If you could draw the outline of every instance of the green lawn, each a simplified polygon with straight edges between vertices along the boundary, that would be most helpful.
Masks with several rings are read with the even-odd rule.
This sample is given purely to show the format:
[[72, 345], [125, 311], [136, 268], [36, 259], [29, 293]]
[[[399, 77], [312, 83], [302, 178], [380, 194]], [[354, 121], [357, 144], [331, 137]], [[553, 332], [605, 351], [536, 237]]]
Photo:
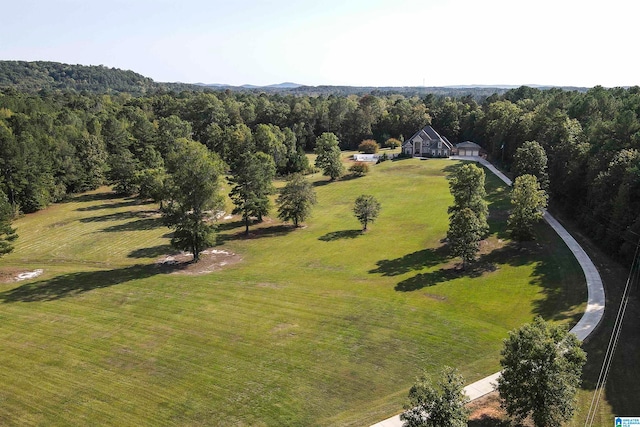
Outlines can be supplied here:
[[[469, 383], [499, 370], [499, 352], [507, 331], [539, 315], [571, 325], [583, 311], [586, 292], [582, 272], [570, 253], [550, 229], [540, 224], [536, 243], [513, 245], [505, 234], [507, 191], [492, 175], [487, 177], [492, 235], [483, 244], [479, 261], [465, 273], [458, 272], [443, 243], [448, 223], [447, 207], [452, 202], [446, 178], [460, 161], [407, 159], [375, 165], [368, 176], [329, 183], [319, 175], [313, 175], [319, 202], [305, 228], [293, 230], [274, 219], [253, 227], [249, 239], [242, 235], [243, 228], [236, 218], [220, 225], [220, 247], [241, 255], [242, 262], [206, 275], [165, 274], [152, 264], [159, 256], [170, 253], [169, 232], [154, 213], [158, 206], [116, 197], [105, 190], [87, 194], [16, 221], [19, 237], [15, 252], [1, 259], [5, 268], [45, 269], [43, 275], [30, 281], [0, 284], [0, 339], [4, 348], [0, 355], [0, 424], [55, 425], [368, 425], [400, 411], [409, 387], [423, 367], [435, 373], [444, 363], [458, 367]], [[372, 194], [383, 204], [380, 216], [365, 235], [351, 212], [353, 200], [362, 193]]]

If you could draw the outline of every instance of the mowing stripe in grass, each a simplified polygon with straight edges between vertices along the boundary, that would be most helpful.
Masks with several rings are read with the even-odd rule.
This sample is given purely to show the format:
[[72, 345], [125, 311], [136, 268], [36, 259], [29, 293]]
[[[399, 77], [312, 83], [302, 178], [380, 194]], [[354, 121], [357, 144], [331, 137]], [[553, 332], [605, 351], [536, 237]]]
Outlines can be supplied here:
[[[538, 311], [561, 313], [556, 321], [567, 322], [585, 298], [569, 254], [551, 237], [540, 233], [540, 245], [520, 251], [504, 239], [502, 225], [505, 191], [489, 178], [491, 245], [484, 248], [481, 263], [495, 267], [470, 276], [453, 272], [455, 262], [441, 248], [451, 199], [446, 178], [451, 161], [409, 159], [378, 164], [366, 177], [315, 186], [319, 202], [304, 229], [288, 229], [272, 218], [252, 226], [248, 240], [232, 222], [220, 231], [223, 248], [241, 255], [243, 262], [203, 276], [160, 274], [150, 265], [168, 249], [169, 229], [144, 221], [155, 207], [99, 192], [15, 221], [21, 236], [15, 252], [2, 259], [4, 265], [45, 269], [43, 276], [30, 281], [0, 285], [0, 341], [11, 344], [0, 355], [0, 376], [8, 387], [1, 393], [0, 420], [5, 424], [17, 424], [120, 425], [229, 424], [252, 425], [362, 425], [380, 418], [372, 402], [388, 413], [401, 406], [413, 380], [423, 367], [436, 372], [444, 362], [457, 365], [470, 381], [496, 371], [501, 339], [515, 326], [532, 319]], [[363, 193], [375, 195], [382, 203], [381, 215], [365, 235], [350, 211], [354, 198]], [[326, 178], [314, 175], [312, 181], [322, 183]]]

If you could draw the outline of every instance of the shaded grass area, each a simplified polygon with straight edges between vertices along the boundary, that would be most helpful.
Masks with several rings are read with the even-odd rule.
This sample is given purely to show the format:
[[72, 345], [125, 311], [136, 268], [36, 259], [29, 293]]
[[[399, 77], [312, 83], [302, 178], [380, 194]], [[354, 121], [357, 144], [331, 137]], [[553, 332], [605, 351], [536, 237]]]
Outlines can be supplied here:
[[[611, 425], [615, 416], [637, 416], [640, 406], [640, 351], [640, 293], [637, 288], [632, 290], [620, 338], [617, 345], [604, 391], [594, 418], [594, 425]], [[567, 221], [563, 221], [563, 225], [568, 229], [585, 250], [596, 265], [601, 276], [605, 287], [606, 307], [604, 318], [595, 333], [586, 340], [583, 347], [587, 354], [587, 362], [584, 369], [582, 387], [578, 394], [578, 410], [570, 426], [583, 426], [593, 399], [597, 382], [629, 272], [629, 268], [622, 266], [602, 251]]]
[[[234, 219], [219, 225], [219, 247], [241, 255], [244, 262], [204, 276], [164, 274], [152, 264], [156, 258], [170, 253], [168, 229], [153, 221], [154, 205], [116, 197], [105, 190], [82, 196], [17, 221], [19, 240], [16, 252], [3, 259], [6, 265], [44, 268], [45, 274], [34, 281], [0, 285], [1, 340], [0, 371], [5, 383], [0, 393], [0, 424], [128, 425], [368, 425], [398, 412], [414, 379], [423, 368], [436, 373], [444, 363], [456, 365], [470, 382], [497, 371], [502, 340], [509, 330], [543, 312], [569, 324], [585, 298], [583, 277], [568, 253], [545, 227], [540, 228], [536, 246], [517, 248], [501, 237], [500, 215], [504, 215], [501, 184], [488, 178], [492, 235], [483, 246], [481, 258], [470, 271], [458, 273], [442, 242], [448, 222], [446, 210], [452, 200], [448, 190], [447, 169], [458, 162], [407, 160], [377, 164], [368, 176], [317, 186], [318, 202], [312, 217], [299, 230], [268, 218], [263, 224], [253, 224], [247, 238], [242, 223]], [[372, 194], [383, 204], [380, 216], [367, 233], [362, 233], [351, 211], [354, 198], [363, 193]], [[400, 283], [412, 283], [412, 288], [398, 293]], [[315, 182], [327, 180], [317, 175], [311, 177]]]

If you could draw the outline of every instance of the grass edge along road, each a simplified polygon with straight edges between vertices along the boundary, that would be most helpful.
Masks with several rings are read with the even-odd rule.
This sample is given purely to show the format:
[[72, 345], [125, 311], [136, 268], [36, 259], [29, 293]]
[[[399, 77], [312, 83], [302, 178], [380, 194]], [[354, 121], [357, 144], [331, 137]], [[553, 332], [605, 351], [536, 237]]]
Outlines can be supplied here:
[[[506, 189], [493, 177], [487, 176], [491, 231], [476, 267], [461, 275], [443, 246], [451, 200], [446, 177], [459, 161], [407, 159], [376, 165], [368, 176], [328, 183], [324, 177], [312, 176], [319, 202], [305, 228], [296, 231], [272, 219], [252, 228], [249, 238], [242, 237], [240, 224], [234, 218], [220, 226], [220, 248], [238, 254], [243, 261], [207, 275], [153, 274], [153, 262], [168, 251], [168, 230], [155, 222], [154, 206], [106, 195], [83, 196], [15, 222], [21, 236], [15, 252], [3, 259], [3, 266], [45, 269], [44, 275], [31, 281], [0, 285], [1, 335], [5, 350], [0, 356], [0, 371], [6, 385], [0, 393], [0, 421], [5, 424], [63, 424], [356, 425], [372, 423], [398, 411], [415, 376], [424, 368], [434, 372], [444, 363], [457, 365], [470, 383], [497, 370], [502, 340], [508, 331], [540, 314], [554, 321], [572, 323], [581, 315], [586, 295], [582, 273], [570, 254], [545, 224], [537, 228], [538, 241], [521, 245], [510, 244], [504, 229], [508, 199]], [[362, 194], [373, 194], [382, 204], [380, 218], [362, 235], [351, 211], [354, 198]]]

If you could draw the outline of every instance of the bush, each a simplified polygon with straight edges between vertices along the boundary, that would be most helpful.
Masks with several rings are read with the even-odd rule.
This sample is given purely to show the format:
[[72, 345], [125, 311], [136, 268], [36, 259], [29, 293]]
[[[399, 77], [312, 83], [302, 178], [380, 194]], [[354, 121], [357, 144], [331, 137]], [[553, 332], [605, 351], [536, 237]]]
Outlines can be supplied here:
[[386, 146], [390, 148], [394, 149], [400, 146], [401, 145], [401, 141], [395, 138], [389, 138], [385, 143]]
[[366, 154], [372, 154], [377, 153], [379, 149], [379, 145], [378, 144], [375, 140], [367, 139], [368, 140], [363, 140], [358, 147], [358, 150]]
[[381, 163], [385, 161], [389, 160], [389, 157], [386, 152], [381, 156], [379, 157], [376, 163]]
[[369, 172], [369, 166], [367, 163], [363, 162], [355, 162], [349, 169], [349, 171], [354, 174], [352, 175], [359, 176], [363, 176], [367, 173]]

